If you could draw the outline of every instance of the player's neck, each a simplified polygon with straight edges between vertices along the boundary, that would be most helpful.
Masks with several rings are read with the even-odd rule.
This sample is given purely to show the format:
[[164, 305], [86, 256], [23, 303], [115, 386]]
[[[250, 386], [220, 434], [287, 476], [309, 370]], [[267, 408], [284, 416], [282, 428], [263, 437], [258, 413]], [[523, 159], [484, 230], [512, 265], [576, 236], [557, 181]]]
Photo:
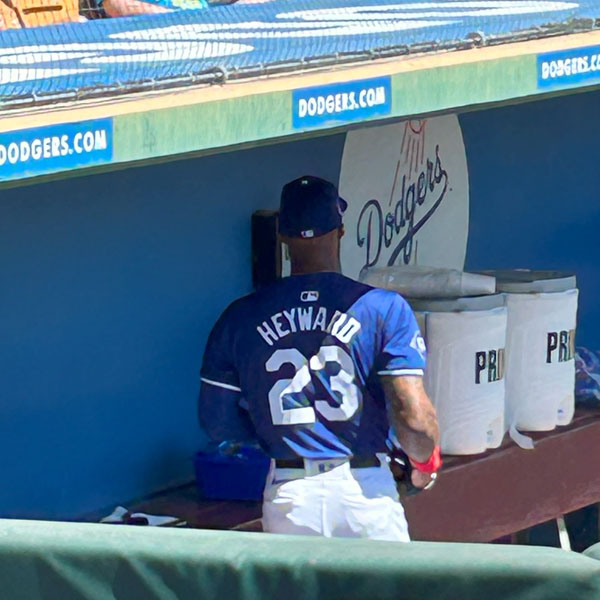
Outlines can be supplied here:
[[324, 272], [333, 272], [340, 273], [341, 271], [339, 260], [333, 261], [329, 260], [305, 262], [297, 261], [292, 260], [291, 269], [291, 275], [297, 275]]

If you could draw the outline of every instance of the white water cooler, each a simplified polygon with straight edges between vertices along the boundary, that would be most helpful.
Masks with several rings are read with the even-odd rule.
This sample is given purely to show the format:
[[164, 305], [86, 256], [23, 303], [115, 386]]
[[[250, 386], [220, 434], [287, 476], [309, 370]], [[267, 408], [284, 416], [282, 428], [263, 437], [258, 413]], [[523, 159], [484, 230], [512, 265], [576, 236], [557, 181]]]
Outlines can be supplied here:
[[574, 353], [578, 295], [575, 277], [568, 274], [546, 271], [515, 270], [511, 271], [490, 271], [486, 273], [497, 277], [497, 291], [504, 293], [508, 314], [506, 365], [506, 427], [515, 441], [523, 447], [532, 447], [532, 442], [517, 431], [547, 431], [571, 422], [574, 411], [575, 369]]
[[500, 445], [505, 432], [504, 420], [505, 408], [505, 383], [504, 379], [507, 312], [502, 294], [444, 300], [409, 300], [414, 311], [427, 344], [427, 366], [425, 374], [425, 387], [437, 411], [441, 437], [441, 449], [444, 454], [466, 455], [480, 453]]

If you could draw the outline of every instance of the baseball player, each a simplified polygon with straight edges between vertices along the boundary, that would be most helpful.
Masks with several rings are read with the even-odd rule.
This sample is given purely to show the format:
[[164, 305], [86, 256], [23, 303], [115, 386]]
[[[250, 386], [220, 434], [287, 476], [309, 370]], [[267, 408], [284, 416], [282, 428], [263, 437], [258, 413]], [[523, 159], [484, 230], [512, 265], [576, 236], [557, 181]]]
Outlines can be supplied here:
[[211, 332], [204, 355], [198, 416], [205, 431], [216, 441], [233, 440], [243, 442], [256, 440], [273, 460], [264, 491], [263, 528], [269, 532], [409, 541], [408, 528], [387, 454], [390, 444], [401, 444], [412, 470], [409, 484], [420, 490], [429, 484], [441, 463], [438, 444], [439, 431], [434, 409], [423, 388], [422, 378], [425, 365], [425, 346], [411, 309], [399, 294], [362, 284], [340, 275], [340, 240], [344, 233], [341, 217], [347, 205], [332, 183], [307, 175], [283, 186], [279, 219], [279, 234], [290, 250], [291, 275], [236, 301], [225, 310]]

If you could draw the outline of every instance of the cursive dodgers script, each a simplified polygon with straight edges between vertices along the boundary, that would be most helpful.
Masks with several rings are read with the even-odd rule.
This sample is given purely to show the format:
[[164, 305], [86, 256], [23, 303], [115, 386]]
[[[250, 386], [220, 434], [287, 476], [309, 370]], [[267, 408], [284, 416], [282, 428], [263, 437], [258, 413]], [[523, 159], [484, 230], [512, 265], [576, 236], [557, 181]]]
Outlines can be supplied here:
[[[363, 268], [375, 266], [379, 261], [383, 247], [389, 248], [394, 244], [386, 266], [393, 266], [402, 252], [403, 264], [409, 264], [413, 255], [414, 239], [417, 233], [433, 215], [445, 197], [448, 187], [448, 175], [443, 166], [438, 145], [436, 145], [434, 162], [428, 158], [424, 167], [411, 182], [405, 173], [402, 177], [401, 185], [397, 186], [398, 165], [390, 199], [391, 209], [385, 215], [379, 200], [371, 199], [364, 206], [360, 213], [357, 225], [357, 243], [360, 248], [365, 248], [365, 256]], [[424, 206], [427, 199], [434, 197], [433, 202], [423, 215], [418, 215], [419, 208]]]

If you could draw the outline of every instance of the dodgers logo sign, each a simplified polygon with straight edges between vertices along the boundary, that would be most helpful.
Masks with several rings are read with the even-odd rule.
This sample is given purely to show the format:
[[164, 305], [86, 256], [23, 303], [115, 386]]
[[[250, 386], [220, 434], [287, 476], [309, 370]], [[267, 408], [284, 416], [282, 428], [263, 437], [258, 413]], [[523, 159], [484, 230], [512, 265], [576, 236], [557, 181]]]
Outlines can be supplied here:
[[113, 120], [109, 118], [82, 122], [62, 124], [32, 129], [9, 132], [0, 134], [0, 181], [42, 175], [64, 170], [111, 162], [113, 155]]
[[388, 115], [391, 111], [391, 77], [382, 77], [373, 79], [341, 83], [302, 89], [293, 92], [293, 109], [292, 120], [294, 129], [303, 129], [321, 126], [328, 123], [344, 123]]
[[467, 164], [461, 130], [456, 115], [449, 115], [425, 120], [412, 120], [394, 124], [360, 129], [348, 133], [345, 142], [339, 185], [340, 195], [349, 202], [344, 218], [346, 234], [342, 239], [341, 256], [343, 273], [356, 279], [362, 268], [417, 264], [436, 267], [463, 268], [466, 251], [469, 216], [469, 194]]

